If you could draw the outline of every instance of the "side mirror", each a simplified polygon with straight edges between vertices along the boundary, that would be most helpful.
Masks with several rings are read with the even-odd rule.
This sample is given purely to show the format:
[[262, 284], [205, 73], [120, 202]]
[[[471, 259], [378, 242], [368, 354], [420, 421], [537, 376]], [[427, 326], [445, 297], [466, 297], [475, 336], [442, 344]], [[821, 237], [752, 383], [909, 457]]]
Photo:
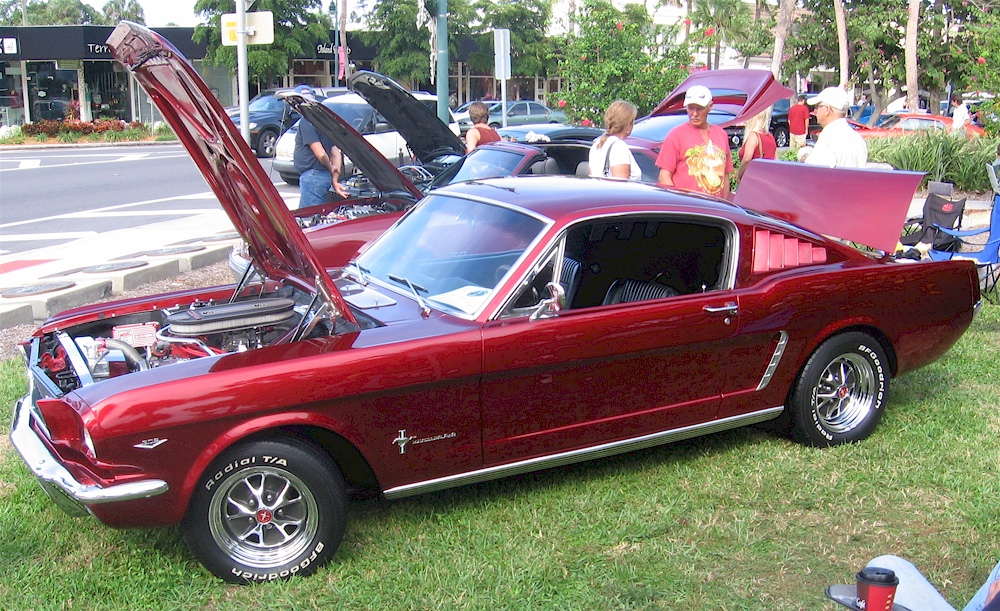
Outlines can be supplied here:
[[393, 127], [389, 123], [385, 122], [377, 122], [375, 129], [375, 133], [384, 133], [388, 132], [393, 131]]
[[530, 320], [535, 320], [539, 318], [552, 316], [557, 314], [565, 308], [565, 304], [566, 298], [564, 289], [559, 283], [553, 282], [549, 282], [546, 286], [550, 296], [540, 302], [535, 310], [529, 317]]

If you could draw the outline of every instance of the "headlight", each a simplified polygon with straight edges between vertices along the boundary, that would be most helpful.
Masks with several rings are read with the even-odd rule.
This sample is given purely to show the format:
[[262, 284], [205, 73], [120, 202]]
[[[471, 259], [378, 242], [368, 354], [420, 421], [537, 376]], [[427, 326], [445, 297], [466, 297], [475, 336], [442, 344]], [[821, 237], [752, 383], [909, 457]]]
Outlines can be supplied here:
[[254, 130], [252, 129], [256, 129], [257, 125], [255, 122], [250, 122], [249, 125], [249, 129]]

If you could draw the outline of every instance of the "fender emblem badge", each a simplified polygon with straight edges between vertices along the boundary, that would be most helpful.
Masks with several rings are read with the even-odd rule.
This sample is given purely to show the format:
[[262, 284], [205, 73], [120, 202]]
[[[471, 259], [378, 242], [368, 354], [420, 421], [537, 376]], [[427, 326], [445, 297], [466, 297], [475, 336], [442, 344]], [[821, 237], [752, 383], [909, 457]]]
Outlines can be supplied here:
[[407, 444], [415, 438], [413, 437], [407, 437], [405, 429], [398, 431], [399, 436], [391, 442], [399, 446], [399, 454], [405, 454]]

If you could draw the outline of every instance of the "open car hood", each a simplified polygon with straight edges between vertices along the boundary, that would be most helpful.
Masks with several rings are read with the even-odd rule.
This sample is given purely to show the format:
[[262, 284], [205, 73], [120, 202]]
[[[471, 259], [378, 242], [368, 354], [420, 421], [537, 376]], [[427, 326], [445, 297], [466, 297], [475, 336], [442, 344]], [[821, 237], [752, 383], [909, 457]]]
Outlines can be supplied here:
[[756, 159], [749, 165], [736, 193], [734, 203], [744, 208], [772, 215], [814, 232], [869, 246], [890, 253], [894, 251], [915, 192], [925, 173], [895, 170], [829, 168], [798, 163]]
[[312, 98], [293, 91], [277, 93], [277, 96], [309, 122], [321, 133], [332, 141], [351, 161], [358, 170], [383, 194], [402, 192], [411, 194], [414, 198], [419, 199], [423, 196], [422, 192], [358, 132], [342, 118], [322, 103]]
[[417, 159], [425, 163], [444, 154], [465, 155], [465, 147], [460, 138], [424, 104], [390, 78], [377, 73], [362, 70], [355, 73], [349, 78], [349, 87], [368, 101], [400, 133]]
[[692, 85], [702, 85], [708, 87], [713, 95], [713, 109], [731, 114], [734, 118], [717, 124], [722, 127], [743, 123], [772, 105], [778, 100], [790, 98], [795, 92], [776, 81], [770, 71], [749, 69], [728, 69], [703, 71], [692, 74], [670, 93], [665, 98], [649, 115], [654, 116], [676, 114], [686, 115], [684, 97], [686, 92]]
[[236, 228], [247, 243], [254, 263], [269, 277], [288, 281], [324, 298], [333, 310], [333, 315], [356, 325], [355, 319], [271, 181], [221, 105], [185, 57], [160, 35], [138, 24], [123, 21], [113, 31], [107, 42], [115, 58], [134, 75], [182, 142]]

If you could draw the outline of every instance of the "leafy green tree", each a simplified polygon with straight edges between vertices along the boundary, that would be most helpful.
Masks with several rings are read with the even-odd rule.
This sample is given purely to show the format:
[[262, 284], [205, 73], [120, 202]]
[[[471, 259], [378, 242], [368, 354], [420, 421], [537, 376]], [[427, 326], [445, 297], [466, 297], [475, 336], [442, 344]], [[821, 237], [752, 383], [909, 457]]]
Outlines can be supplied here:
[[122, 20], [126, 20], [141, 24], [145, 24], [144, 11], [138, 0], [109, 0], [102, 7], [103, 14], [107, 22], [111, 24], [116, 24]]
[[686, 68], [691, 59], [686, 45], [672, 46], [676, 30], [655, 25], [645, 6], [641, 4], [627, 4], [623, 10], [616, 9], [608, 0], [585, 0], [578, 18], [579, 34], [570, 36], [559, 68], [568, 84], [558, 96], [565, 102], [566, 115], [575, 120], [586, 120], [600, 125], [607, 105], [617, 99], [625, 99], [636, 105], [641, 115], [647, 113], [687, 75]]
[[[859, 85], [876, 108], [871, 116], [876, 117], [889, 101], [899, 95], [906, 85], [903, 42], [907, 20], [907, 5], [896, 0], [854, 0], [845, 4], [849, 65], [848, 86]], [[974, 62], [970, 60], [970, 49], [975, 24], [983, 12], [972, 3], [936, 0], [929, 6], [925, 4], [920, 12], [917, 43], [918, 89], [930, 92], [929, 109], [935, 113], [949, 86], [958, 91], [966, 90]], [[789, 39], [789, 51], [783, 64], [782, 74], [787, 77], [798, 72], [804, 74], [815, 66], [839, 66], [835, 21], [832, 7], [828, 0], [802, 0], [808, 16], [797, 21], [798, 35]], [[996, 39], [996, 29], [991, 35]]]
[[[1000, 96], [1000, 38], [997, 34], [1000, 30], [1000, 1], [984, 2], [977, 7], [978, 10], [969, 24], [969, 51], [966, 55], [969, 63], [969, 88], [975, 91], [989, 92]], [[980, 116], [986, 130], [993, 136], [1000, 134], [1000, 99], [993, 97], [982, 104]]]
[[[270, 45], [248, 45], [247, 61], [250, 78], [268, 84], [274, 83], [279, 76], [289, 73], [291, 57], [308, 57], [314, 52], [317, 41], [330, 41], [331, 24], [328, 13], [321, 12], [321, 0], [257, 0], [253, 6], [253, 11], [272, 11], [274, 20], [274, 42]], [[234, 0], [196, 0], [194, 10], [201, 15], [206, 23], [195, 26], [194, 39], [199, 42], [208, 42], [205, 61], [212, 65], [227, 66], [235, 71], [237, 63], [235, 46], [222, 46], [221, 41], [221, 14], [236, 13]]]
[[[26, 7], [28, 25], [98, 25], [106, 23], [103, 15], [95, 9], [79, 0], [31, 0]], [[22, 25], [22, 13], [21, 0], [6, 0], [0, 3], [0, 25]]]
[[[554, 55], [553, 39], [545, 35], [552, 17], [552, 0], [480, 0], [473, 6], [481, 17], [480, 31], [488, 33], [497, 28], [505, 28], [510, 30], [511, 44], [511, 73], [516, 76], [531, 76], [552, 74], [558, 65]], [[484, 46], [489, 45], [483, 51], [489, 58], [489, 66], [493, 65], [492, 35], [482, 37]]]
[[[418, 0], [400, 0], [392, 2], [377, 1], [367, 14], [368, 30], [362, 33], [362, 41], [366, 44], [377, 48], [374, 64], [376, 70], [410, 86], [430, 81], [431, 52], [430, 33], [427, 27], [417, 27]], [[456, 40], [460, 37], [470, 35], [472, 22], [477, 21], [468, 0], [448, 0], [449, 56], [457, 52]], [[436, 0], [424, 0], [424, 7], [432, 19], [432, 25], [437, 6]], [[359, 10], [365, 10], [367, 3], [359, 3]]]

